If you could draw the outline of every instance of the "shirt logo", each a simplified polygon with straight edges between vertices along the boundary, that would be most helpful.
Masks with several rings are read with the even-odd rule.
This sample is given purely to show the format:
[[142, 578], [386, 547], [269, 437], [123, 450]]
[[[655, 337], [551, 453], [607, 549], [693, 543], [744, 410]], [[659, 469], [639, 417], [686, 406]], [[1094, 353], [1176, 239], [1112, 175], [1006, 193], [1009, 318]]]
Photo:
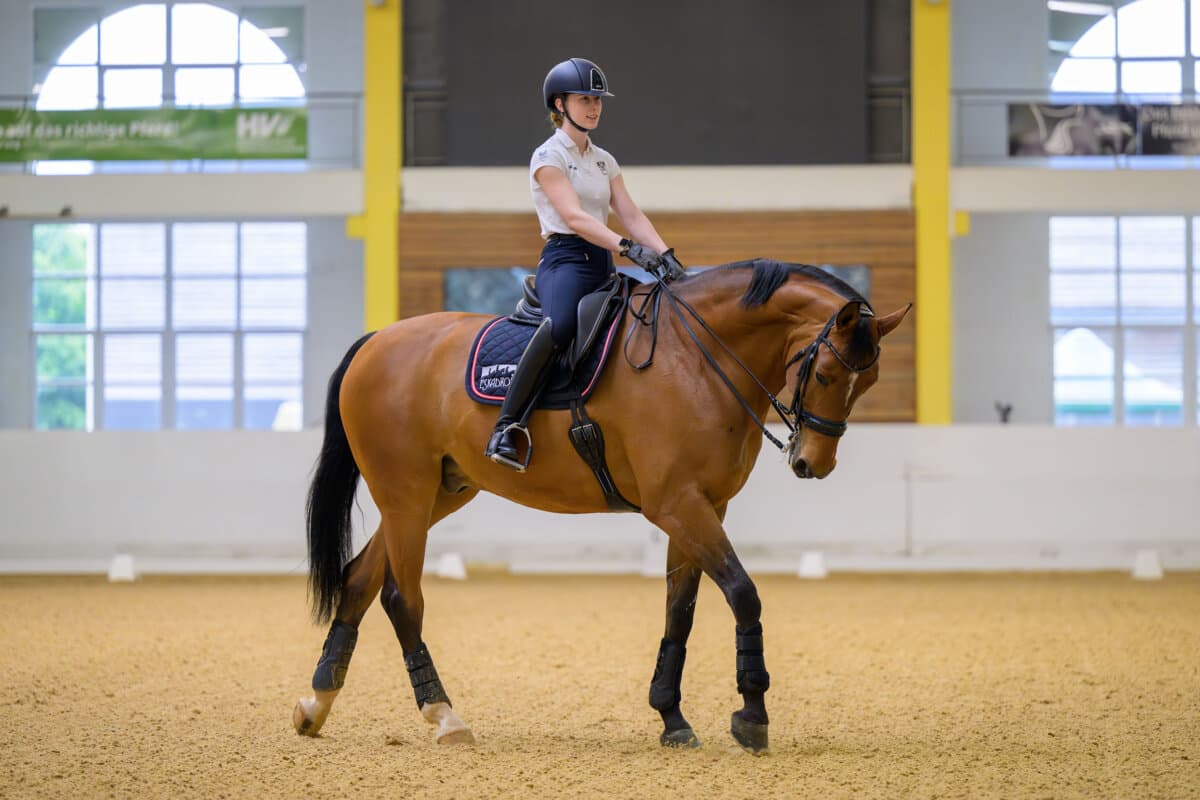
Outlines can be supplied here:
[[598, 160], [596, 163], [598, 167], [602, 174], [607, 175], [607, 168], [605, 160]]

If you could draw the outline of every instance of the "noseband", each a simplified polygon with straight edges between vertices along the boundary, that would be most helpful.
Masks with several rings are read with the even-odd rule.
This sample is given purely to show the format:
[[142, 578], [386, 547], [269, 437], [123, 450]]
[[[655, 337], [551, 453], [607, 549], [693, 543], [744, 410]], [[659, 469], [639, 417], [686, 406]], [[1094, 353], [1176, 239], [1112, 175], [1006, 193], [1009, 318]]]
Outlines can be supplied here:
[[[827, 419], [814, 414], [804, 408], [804, 398], [822, 343], [848, 371], [858, 374], [870, 369], [878, 361], [881, 351], [879, 346], [868, 363], [858, 367], [852, 366], [828, 338], [841, 310], [831, 316], [816, 339], [786, 362], [785, 370], [798, 361], [797, 382], [791, 405], [786, 407], [730, 349], [690, 305], [676, 294], [669, 286], [659, 281], [648, 292], [639, 308], [630, 307], [630, 313], [640, 325], [650, 327], [652, 336], [649, 356], [643, 361], [635, 364], [629, 354], [629, 346], [637, 327], [632, 326], [625, 340], [625, 358], [635, 370], [646, 369], [652, 362], [657, 340], [657, 325], [662, 296], [666, 296], [672, 310], [710, 365], [767, 438], [780, 450], [787, 452], [805, 427], [827, 436], [841, 437], [847, 429], [847, 422]], [[791, 432], [786, 445], [770, 432], [698, 337], [685, 316], [685, 310], [755, 383], [769, 399], [771, 404]], [[863, 313], [873, 315], [868, 305]]]

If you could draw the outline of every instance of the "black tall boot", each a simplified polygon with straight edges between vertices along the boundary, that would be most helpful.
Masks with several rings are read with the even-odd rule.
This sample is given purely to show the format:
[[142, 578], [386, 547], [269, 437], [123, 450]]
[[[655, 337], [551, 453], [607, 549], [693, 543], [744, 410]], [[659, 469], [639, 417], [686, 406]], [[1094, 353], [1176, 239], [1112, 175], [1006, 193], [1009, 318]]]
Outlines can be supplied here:
[[523, 472], [526, 466], [520, 461], [515, 439], [519, 424], [528, 406], [532, 401], [557, 351], [551, 333], [551, 322], [548, 318], [543, 320], [524, 351], [509, 384], [494, 431], [485, 450], [485, 455], [493, 461]]

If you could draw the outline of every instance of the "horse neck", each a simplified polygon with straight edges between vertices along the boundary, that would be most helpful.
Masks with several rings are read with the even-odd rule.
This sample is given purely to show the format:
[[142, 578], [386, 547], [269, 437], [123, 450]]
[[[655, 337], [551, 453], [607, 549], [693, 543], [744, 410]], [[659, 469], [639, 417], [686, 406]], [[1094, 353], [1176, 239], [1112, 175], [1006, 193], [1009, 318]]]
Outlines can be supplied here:
[[[804, 339], [812, 339], [845, 301], [834, 298], [831, 293], [806, 283], [794, 277], [779, 288], [764, 305], [749, 309], [742, 306], [741, 299], [749, 283], [749, 270], [742, 275], [735, 272], [720, 285], [695, 284], [683, 295], [721, 339], [770, 391], [777, 392], [785, 386], [788, 340], [794, 340], [792, 334], [799, 328]], [[768, 403], [764, 396], [761, 401], [764, 411]], [[719, 347], [712, 351], [716, 357]]]

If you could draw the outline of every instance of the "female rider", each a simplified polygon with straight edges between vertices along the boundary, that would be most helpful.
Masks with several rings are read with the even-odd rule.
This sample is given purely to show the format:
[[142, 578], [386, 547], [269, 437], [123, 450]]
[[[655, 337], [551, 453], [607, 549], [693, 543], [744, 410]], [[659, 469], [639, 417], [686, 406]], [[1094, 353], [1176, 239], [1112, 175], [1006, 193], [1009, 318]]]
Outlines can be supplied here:
[[[534, 280], [544, 319], [525, 350], [511, 379], [494, 432], [484, 453], [495, 462], [523, 471], [514, 438], [520, 421], [554, 355], [569, 345], [577, 332], [576, 308], [581, 297], [599, 288], [614, 272], [611, 255], [614, 251], [666, 281], [682, 275], [685, 270], [626, 190], [618, 164], [611, 154], [592, 143], [588, 135], [598, 127], [604, 97], [611, 97], [604, 74], [597, 65], [583, 58], [572, 58], [551, 68], [543, 83], [543, 98], [556, 132], [534, 151], [530, 166], [530, 187], [545, 243]], [[606, 225], [610, 207], [636, 241], [623, 238]]]

